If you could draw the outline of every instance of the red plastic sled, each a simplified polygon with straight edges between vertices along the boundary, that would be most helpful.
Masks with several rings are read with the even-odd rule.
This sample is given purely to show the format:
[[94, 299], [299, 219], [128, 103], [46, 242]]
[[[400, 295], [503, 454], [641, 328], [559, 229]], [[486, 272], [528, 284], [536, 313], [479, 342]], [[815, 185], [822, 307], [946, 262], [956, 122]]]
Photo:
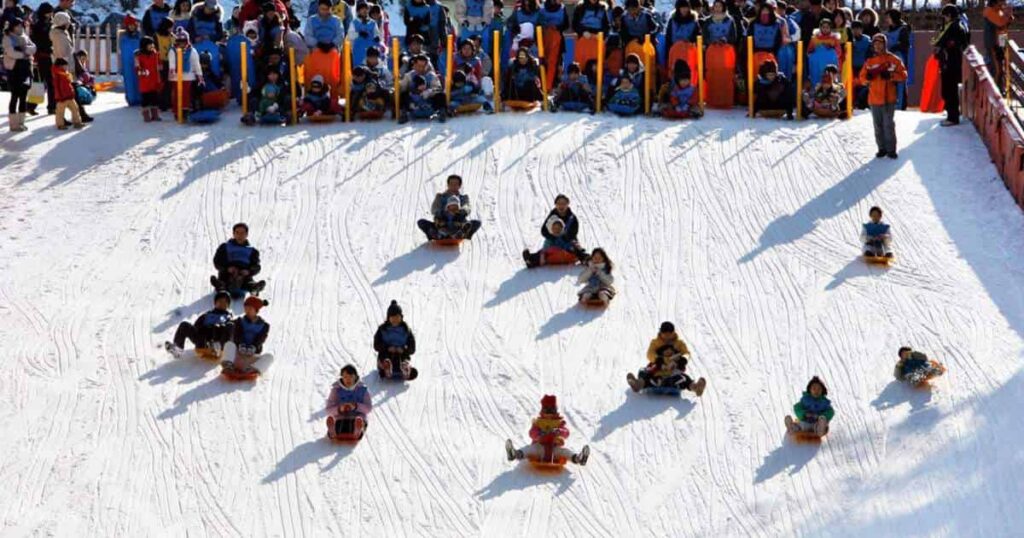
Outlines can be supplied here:
[[926, 63], [924, 72], [920, 104], [920, 108], [921, 112], [932, 113], [944, 112], [944, 103], [941, 92], [941, 84], [939, 63], [935, 56], [930, 56]]
[[550, 445], [545, 445], [545, 453], [540, 457], [531, 457], [527, 459], [531, 466], [539, 470], [546, 471], [560, 471], [566, 464], [568, 459], [556, 456], [554, 450], [556, 446]]
[[698, 52], [696, 46], [687, 41], [678, 41], [670, 48], [665, 68], [666, 80], [671, 80], [672, 71], [677, 60], [682, 60], [686, 62], [690, 68], [692, 75], [691, 84], [695, 87], [699, 86], [699, 81], [697, 75]]
[[332, 416], [328, 418], [328, 432], [327, 437], [333, 442], [341, 444], [354, 444], [361, 440], [365, 432], [365, 422], [362, 422], [362, 426], [357, 429], [354, 424], [352, 432], [348, 433], [336, 434], [332, 433], [333, 429], [334, 421], [343, 419], [350, 420], [355, 420], [355, 417], [336, 417]]
[[306, 116], [307, 120], [312, 123], [328, 123], [336, 121], [338, 118], [338, 116], [334, 114], [323, 114], [317, 115]]
[[552, 248], [544, 251], [544, 265], [571, 265], [577, 263], [577, 258], [573, 253], [557, 248]]
[[666, 119], [691, 119], [700, 116], [695, 116], [692, 112], [680, 112], [675, 110], [671, 108], [664, 108], [661, 112], [661, 116]]
[[736, 64], [736, 53], [732, 45], [720, 44], [714, 44], [707, 48], [705, 74], [707, 87], [706, 92], [706, 106], [713, 108], [733, 108], [735, 101], [735, 85], [734, 80]]
[[257, 370], [242, 371], [235, 368], [222, 368], [221, 374], [227, 379], [233, 381], [254, 381], [260, 376], [260, 372]]
[[616, 49], [606, 53], [606, 56], [604, 60], [604, 66], [606, 77], [617, 77], [619, 73], [624, 67], [624, 53], [622, 49]]
[[438, 246], [452, 247], [460, 245], [464, 239], [458, 238], [444, 238], [442, 239], [438, 239], [432, 240], [432, 243]]
[[203, 109], [222, 109], [226, 107], [230, 98], [229, 91], [226, 89], [204, 92], [201, 99]]
[[581, 300], [580, 303], [583, 307], [593, 309], [603, 309], [607, 307], [610, 303], [606, 303], [599, 299], [594, 298], [587, 300]]

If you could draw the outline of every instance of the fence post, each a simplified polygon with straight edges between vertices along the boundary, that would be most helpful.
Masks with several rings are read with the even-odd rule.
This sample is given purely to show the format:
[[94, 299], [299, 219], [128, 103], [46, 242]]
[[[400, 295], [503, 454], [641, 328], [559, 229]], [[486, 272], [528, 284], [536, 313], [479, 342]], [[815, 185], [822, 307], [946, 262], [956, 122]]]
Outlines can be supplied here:
[[545, 63], [545, 56], [543, 40], [543, 29], [539, 24], [536, 29], [536, 37], [538, 52], [538, 61], [541, 80], [540, 80], [542, 99], [542, 110], [547, 111], [548, 109], [547, 86], [547, 79]]
[[698, 59], [697, 63], [698, 97], [698, 105], [702, 114], [705, 106], [705, 98], [706, 94], [705, 87], [704, 65], [705, 61], [703, 35], [698, 35], [697, 39]]
[[399, 39], [396, 37], [392, 39], [393, 76], [394, 104], [394, 117], [396, 121], [400, 118], [400, 54]]
[[241, 43], [241, 79], [240, 83], [242, 102], [242, 111], [243, 115], [248, 115], [248, 95], [249, 91], [248, 84], [248, 40], [246, 40]]
[[500, 54], [501, 48], [500, 31], [496, 29], [493, 33], [493, 44], [494, 54], [493, 58], [494, 74], [494, 109], [495, 113], [500, 112], [501, 108], [500, 98], [501, 88], [501, 67], [503, 60]]
[[290, 99], [291, 103], [291, 117], [293, 126], [298, 124], [297, 99], [296, 85], [297, 71], [295, 61], [295, 48], [289, 48], [289, 59], [290, 81], [290, 85], [291, 95]]
[[854, 91], [854, 87], [852, 60], [853, 55], [852, 48], [852, 41], [848, 41], [845, 45], [845, 53], [844, 72], [846, 76], [846, 120], [852, 119], [853, 111]]
[[596, 76], [597, 80], [596, 97], [595, 108], [597, 113], [601, 113], [602, 103], [604, 59], [604, 32], [598, 33], [597, 70]]
[[177, 114], [177, 119], [179, 123], [183, 123], [184, 120], [183, 115], [183, 49], [175, 47], [177, 78], [176, 82], [177, 96], [176, 100]]
[[[797, 40], [797, 47], [796, 82], [796, 116], [797, 120], [802, 120], [802, 103], [803, 81], [803, 70], [804, 64], [803, 60], [804, 56], [804, 45], [802, 40]], [[851, 96], [847, 96], [848, 100]]]
[[747, 66], [748, 82], [747, 86], [748, 96], [748, 116], [753, 119], [754, 116], [754, 88], [755, 82], [754, 75], [754, 57], [753, 36], [747, 36]]

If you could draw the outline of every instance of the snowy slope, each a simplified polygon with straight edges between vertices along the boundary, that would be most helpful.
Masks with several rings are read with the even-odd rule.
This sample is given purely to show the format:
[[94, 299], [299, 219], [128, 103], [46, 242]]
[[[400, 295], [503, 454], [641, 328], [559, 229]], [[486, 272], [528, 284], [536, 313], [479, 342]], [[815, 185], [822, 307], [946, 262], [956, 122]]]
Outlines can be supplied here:
[[[116, 95], [102, 94], [95, 124], [83, 131], [57, 132], [46, 117], [31, 120], [28, 134], [0, 135], [0, 497], [0, 535], [119, 536], [534, 536], [1012, 536], [1022, 529], [1024, 346], [1024, 218], [1007, 195], [972, 128], [939, 129], [939, 117], [900, 112], [901, 160], [874, 160], [870, 118], [862, 113], [849, 123], [748, 121], [736, 113], [713, 112], [695, 124], [546, 114], [457, 119], [443, 126], [393, 123], [245, 129], [230, 118], [206, 130], [164, 123], [150, 129]], [[172, 360], [158, 347], [182, 319], [191, 319], [211, 303], [207, 281], [213, 250], [238, 220], [247, 221], [264, 259], [274, 370], [254, 385], [225, 383], [208, 364]], [[336, 372], [346, 363], [372, 368], [371, 335], [392, 297], [400, 300], [419, 341], [420, 379], [404, 388], [366, 376], [376, 407], [366, 439], [353, 449], [325, 442], [321, 406]], [[575, 308], [575, 269], [520, 270], [519, 250], [539, 245], [539, 224], [559, 191], [572, 197], [586, 246], [604, 245], [616, 262], [619, 295], [604, 313]], [[543, 393], [557, 393], [576, 447], [589, 441], [594, 451], [589, 466], [546, 477], [505, 462], [501, 446], [507, 436], [521, 442]], [[623, 376], [641, 365], [647, 342], [663, 319], [674, 320], [695, 354], [690, 371], [710, 379], [703, 400], [650, 399], [629, 393]], [[485, 228], [458, 252], [426, 248], [414, 226], [445, 174], [461, 173]], [[785, 441], [781, 422], [812, 373], [824, 376], [838, 411], [832, 434], [818, 447]], [[857, 258], [859, 225], [873, 203], [883, 205], [896, 230], [897, 263], [889, 270], [865, 267]], [[950, 372], [929, 393], [908, 390], [890, 382], [896, 347], [909, 343], [946, 362]]]

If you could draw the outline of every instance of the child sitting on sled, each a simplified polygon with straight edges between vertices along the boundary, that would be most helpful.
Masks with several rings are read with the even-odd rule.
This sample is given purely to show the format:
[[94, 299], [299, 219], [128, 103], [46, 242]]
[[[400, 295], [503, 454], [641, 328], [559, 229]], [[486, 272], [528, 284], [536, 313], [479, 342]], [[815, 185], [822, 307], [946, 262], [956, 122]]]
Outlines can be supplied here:
[[909, 347], [905, 346], [898, 349], [898, 355], [899, 359], [894, 369], [894, 377], [899, 381], [904, 381], [916, 385], [924, 382], [931, 378], [940, 376], [945, 373], [945, 369], [941, 364], [936, 361], [930, 360], [927, 355], [921, 352], [915, 351]]
[[231, 340], [234, 333], [234, 327], [232, 321], [232, 315], [229, 309], [231, 302], [231, 295], [225, 291], [218, 291], [214, 297], [214, 308], [201, 315], [194, 323], [182, 322], [178, 327], [171, 342], [165, 342], [165, 349], [175, 358], [181, 358], [186, 340], [190, 340], [197, 349], [213, 349], [215, 353], [220, 354], [224, 344]]
[[469, 196], [460, 192], [463, 181], [460, 175], [452, 174], [447, 179], [445, 191], [436, 194], [430, 208], [433, 220], [421, 219], [416, 224], [426, 236], [429, 241], [452, 238], [457, 239], [471, 239], [481, 226], [481, 222], [477, 220], [470, 220], [471, 207]]
[[578, 297], [581, 302], [590, 302], [596, 300], [607, 305], [615, 295], [614, 280], [612, 276], [613, 264], [602, 248], [595, 248], [585, 268], [577, 281], [586, 286], [578, 292]]
[[556, 395], [545, 395], [541, 401], [541, 409], [538, 417], [534, 419], [529, 433], [532, 443], [522, 448], [516, 449], [511, 439], [505, 441], [506, 454], [509, 461], [528, 459], [532, 461], [551, 463], [557, 463], [561, 460], [570, 461], [581, 466], [586, 464], [589, 458], [590, 449], [586, 444], [577, 454], [564, 447], [565, 439], [571, 434], [566, 426], [565, 421], [558, 411]]
[[222, 366], [227, 369], [235, 370], [241, 373], [252, 373], [253, 365], [259, 358], [263, 351], [263, 346], [269, 333], [270, 325], [259, 314], [259, 310], [270, 303], [256, 296], [249, 296], [244, 302], [244, 315], [234, 320], [234, 327], [232, 340], [236, 346], [236, 354], [234, 362], [223, 361]]
[[650, 342], [647, 353], [648, 365], [635, 376], [631, 373], [627, 375], [627, 381], [634, 392], [639, 392], [644, 389], [653, 387], [670, 388], [693, 391], [698, 397], [702, 395], [706, 385], [706, 381], [703, 377], [695, 381], [685, 373], [688, 362], [689, 351], [685, 343], [678, 337], [673, 323], [666, 321], [661, 324], [658, 335]]
[[410, 380], [416, 377], [414, 368], [410, 366], [411, 356], [416, 352], [416, 344], [414, 334], [404, 320], [403, 309], [393, 299], [387, 309], [387, 320], [379, 326], [374, 336], [373, 348], [378, 354], [378, 372], [382, 378], [399, 378]]
[[326, 420], [328, 435], [332, 439], [342, 435], [355, 435], [357, 439], [361, 439], [365, 431], [367, 416], [372, 409], [372, 399], [367, 387], [361, 382], [356, 368], [349, 363], [341, 369], [339, 378], [333, 385], [326, 406], [328, 416]]
[[619, 116], [624, 117], [635, 116], [641, 112], [642, 102], [640, 93], [629, 76], [623, 76], [618, 79], [618, 84], [608, 103], [608, 110]]
[[267, 72], [267, 80], [261, 91], [261, 98], [258, 105], [258, 115], [261, 123], [285, 123], [285, 118], [282, 112], [281, 101], [282, 89], [278, 82], [279, 80], [279, 74], [275, 69]]
[[333, 99], [325, 83], [322, 75], [317, 74], [313, 78], [310, 84], [310, 88], [303, 98], [301, 109], [304, 115], [313, 117], [324, 116], [332, 116], [338, 114], [339, 108]]
[[564, 221], [558, 215], [550, 215], [545, 224], [547, 232], [543, 248], [535, 253], [530, 253], [528, 249], [524, 249], [523, 256], [527, 268], [532, 268], [547, 264], [550, 257], [566, 254], [582, 261], [581, 256], [587, 256], [577, 240], [569, 238]]
[[828, 432], [830, 422], [834, 416], [834, 410], [831, 403], [827, 397], [827, 389], [820, 377], [814, 376], [808, 384], [799, 402], [794, 405], [795, 421], [792, 416], [786, 415], [785, 424], [789, 433], [812, 433], [820, 437]]
[[804, 92], [804, 103], [808, 112], [823, 118], [834, 118], [844, 114], [842, 106], [846, 100], [845, 87], [836, 81], [839, 75], [838, 69], [835, 65], [831, 64], [825, 67], [820, 83]]
[[567, 78], [559, 84], [553, 103], [550, 108], [553, 113], [562, 110], [575, 112], [588, 111], [594, 111], [594, 89], [586, 78], [582, 75], [580, 65], [574, 62], [568, 68]]
[[453, 76], [451, 90], [451, 100], [449, 106], [449, 113], [454, 116], [462, 106], [478, 104], [485, 112], [489, 114], [493, 113], [493, 107], [490, 101], [484, 94], [478, 83], [461, 68], [454, 71]]
[[869, 210], [870, 221], [864, 224], [861, 235], [861, 241], [864, 246], [863, 250], [865, 256], [874, 257], [884, 257], [891, 258], [893, 255], [890, 248], [891, 238], [890, 225], [882, 222], [883, 212], [879, 207], [875, 206]]
[[754, 85], [755, 98], [754, 111], [754, 116], [758, 116], [758, 112], [785, 114], [786, 119], [793, 119], [793, 110], [794, 104], [791, 95], [790, 82], [783, 73], [778, 72], [778, 65], [774, 60], [770, 59], [761, 64], [758, 77]]
[[673, 82], [664, 86], [659, 97], [661, 115], [666, 118], [698, 118], [702, 116], [702, 111], [697, 107], [692, 107], [691, 102], [697, 89], [691, 83], [692, 72], [688, 64], [682, 60], [678, 60], [673, 69]]

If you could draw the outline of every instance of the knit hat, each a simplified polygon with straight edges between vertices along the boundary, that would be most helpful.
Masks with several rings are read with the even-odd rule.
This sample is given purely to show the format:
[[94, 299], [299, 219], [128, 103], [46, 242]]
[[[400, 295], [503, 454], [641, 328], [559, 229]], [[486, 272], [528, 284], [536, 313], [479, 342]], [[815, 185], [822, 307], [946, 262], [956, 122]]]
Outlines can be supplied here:
[[675, 333], [675, 327], [673, 323], [668, 321], [666, 321], [661, 324], [659, 329], [659, 333]]
[[258, 312], [262, 307], [267, 306], [269, 302], [255, 296], [249, 296], [244, 302], [244, 307], [249, 307], [253, 308]]
[[535, 39], [536, 33], [533, 23], [525, 22], [520, 27], [520, 32], [519, 36], [520, 41], [528, 39], [531, 40]]
[[129, 25], [133, 25], [138, 26], [139, 24], [138, 20], [130, 14], [124, 16], [123, 23], [122, 21], [123, 26], [128, 27]]
[[547, 221], [545, 225], [547, 229], [550, 233], [554, 234], [553, 228], [556, 224], [561, 225], [564, 231], [565, 224], [563, 220], [556, 215], [552, 215]]
[[214, 299], [215, 303], [221, 300], [227, 300], [230, 304], [231, 300], [231, 295], [226, 291], [222, 291], [215, 292]]
[[244, 23], [243, 28], [242, 34], [244, 35], [250, 32], [250, 31], [254, 32], [258, 34], [259, 30], [258, 22], [255, 20], [251, 20]]
[[452, 206], [461, 207], [461, 201], [458, 196], [451, 196], [447, 198], [445, 208], [451, 207]]
[[402, 308], [398, 304], [396, 300], [392, 300], [390, 304], [387, 309], [387, 317], [398, 316], [403, 316], [403, 312]]
[[675, 80], [684, 79], [691, 79], [692, 75], [691, 68], [685, 60], [677, 60], [673, 67], [673, 73]]
[[881, 41], [887, 48], [887, 38], [886, 34], [879, 32], [881, 33], [875, 34], [872, 38], [872, 42], [877, 41]]
[[769, 59], [762, 63], [759, 69], [759, 74], [762, 76], [766, 76], [769, 74], [778, 72], [778, 65], [773, 59]]
[[51, 27], [61, 27], [70, 25], [71, 21], [70, 16], [65, 12], [58, 12], [54, 14], [51, 23]]
[[827, 388], [821, 379], [817, 376], [813, 376], [807, 385], [806, 392], [810, 392], [811, 385], [818, 384], [822, 389], [822, 396], [827, 396]]
[[54, 10], [53, 6], [48, 2], [42, 2], [39, 6], [36, 11], [36, 15], [41, 17], [48, 14], [53, 14]]
[[317, 74], [312, 78], [311, 83], [312, 84], [320, 84], [322, 87], [324, 84], [324, 77], [321, 75]]
[[425, 78], [421, 75], [415, 75], [412, 79], [412, 85], [414, 88], [418, 88], [418, 87], [426, 84], [426, 82]]
[[178, 27], [173, 33], [175, 41], [185, 41], [186, 43], [190, 41], [189, 33], [182, 27]]
[[557, 413], [558, 411], [557, 399], [555, 395], [544, 395], [541, 400], [541, 412]]
[[639, 8], [640, 6], [639, 0], [626, 0], [625, 5], [626, 9], [635, 8]]

